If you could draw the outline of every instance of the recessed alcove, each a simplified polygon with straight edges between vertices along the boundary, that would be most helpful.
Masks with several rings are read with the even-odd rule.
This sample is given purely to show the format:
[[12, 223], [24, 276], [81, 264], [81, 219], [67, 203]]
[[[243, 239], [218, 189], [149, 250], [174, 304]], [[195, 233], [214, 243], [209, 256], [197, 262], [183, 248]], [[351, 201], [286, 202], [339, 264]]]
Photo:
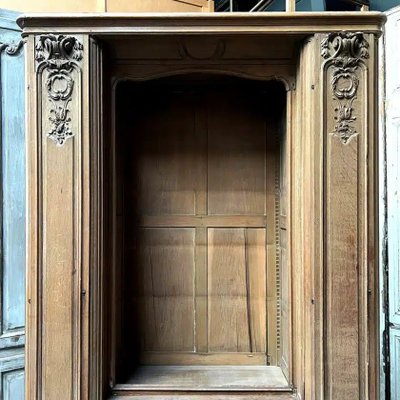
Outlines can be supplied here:
[[115, 277], [117, 285], [112, 307], [118, 320], [114, 334], [118, 341], [115, 352], [118, 388], [194, 390], [200, 386], [207, 390], [289, 390], [288, 381], [281, 369], [282, 347], [289, 338], [280, 331], [288, 325], [287, 313], [282, 313], [281, 273], [289, 274], [285, 264], [285, 230], [281, 223], [285, 211], [284, 162], [283, 146], [286, 128], [286, 87], [279, 81], [257, 81], [224, 75], [193, 73], [143, 82], [120, 81], [115, 91], [115, 139], [113, 151], [115, 207], [114, 224], [117, 235]]

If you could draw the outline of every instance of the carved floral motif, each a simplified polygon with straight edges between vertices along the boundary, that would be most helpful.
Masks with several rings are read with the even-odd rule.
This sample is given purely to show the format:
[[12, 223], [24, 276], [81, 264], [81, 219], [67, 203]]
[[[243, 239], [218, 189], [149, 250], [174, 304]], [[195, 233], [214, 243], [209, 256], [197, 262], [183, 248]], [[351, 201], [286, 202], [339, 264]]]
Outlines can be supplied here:
[[49, 119], [51, 123], [51, 129], [46, 135], [55, 142], [57, 146], [63, 146], [67, 139], [72, 137], [76, 134], [71, 131], [70, 122], [71, 122], [69, 104], [72, 98], [74, 86], [74, 81], [71, 75], [74, 68], [79, 67], [78, 61], [82, 60], [83, 45], [75, 38], [70, 36], [49, 34], [40, 36], [36, 45], [36, 61], [48, 71], [48, 73], [45, 85], [51, 105]]
[[329, 60], [333, 66], [333, 70], [331, 83], [333, 94], [333, 98], [337, 103], [335, 110], [335, 122], [334, 130], [331, 134], [340, 138], [343, 144], [349, 143], [358, 133], [354, 125], [356, 118], [353, 114], [354, 110], [353, 106], [353, 102], [357, 97], [359, 85], [358, 71], [363, 60], [369, 57], [368, 49], [369, 45], [361, 32], [354, 33], [344, 32], [329, 34], [321, 43], [321, 56]]

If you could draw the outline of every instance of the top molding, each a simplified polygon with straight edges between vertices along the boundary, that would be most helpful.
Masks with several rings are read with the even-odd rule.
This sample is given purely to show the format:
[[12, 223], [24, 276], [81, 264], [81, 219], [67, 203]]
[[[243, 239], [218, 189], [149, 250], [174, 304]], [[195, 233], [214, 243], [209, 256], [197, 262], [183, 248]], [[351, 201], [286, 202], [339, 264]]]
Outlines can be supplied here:
[[308, 34], [343, 31], [361, 31], [365, 33], [374, 33], [380, 35], [382, 32], [381, 28], [386, 19], [385, 14], [377, 12], [265, 12], [263, 13], [145, 13], [140, 14], [126, 13], [76, 13], [70, 14], [42, 13], [26, 14], [18, 18], [17, 22], [23, 30], [23, 35], [53, 32], [114, 35], [125, 34], [212, 34], [216, 33], [225, 34]]

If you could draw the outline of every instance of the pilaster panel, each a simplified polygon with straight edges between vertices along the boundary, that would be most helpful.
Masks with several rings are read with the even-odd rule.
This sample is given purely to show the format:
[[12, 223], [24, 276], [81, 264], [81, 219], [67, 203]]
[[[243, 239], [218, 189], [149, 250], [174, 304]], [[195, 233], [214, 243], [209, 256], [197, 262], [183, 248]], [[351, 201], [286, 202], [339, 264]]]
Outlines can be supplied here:
[[28, 66], [29, 89], [31, 93], [28, 119], [30, 128], [28, 141], [29, 185], [30, 190], [28, 234], [30, 238], [28, 250], [28, 262], [31, 267], [28, 279], [28, 306], [27, 313], [29, 326], [28, 343], [29, 356], [27, 387], [27, 399], [80, 399], [85, 398], [82, 388], [87, 391], [87, 386], [83, 386], [82, 378], [88, 374], [82, 372], [82, 368], [87, 368], [87, 354], [90, 346], [82, 346], [87, 337], [87, 306], [89, 258], [88, 234], [90, 205], [89, 200], [90, 187], [89, 174], [89, 114], [86, 106], [89, 94], [88, 77], [89, 41], [87, 36], [75, 36], [46, 34], [28, 38], [28, 57], [35, 59]]
[[368, 318], [368, 302], [375, 294], [375, 281], [373, 272], [376, 267], [375, 256], [371, 236], [374, 226], [373, 216], [375, 177], [374, 165], [375, 157], [375, 143], [374, 101], [370, 96], [374, 87], [374, 81], [369, 79], [375, 68], [374, 61], [375, 41], [374, 36], [361, 33], [342, 32], [329, 35], [321, 42], [321, 55], [326, 61], [323, 67], [324, 157], [324, 340], [325, 366], [325, 399], [360, 399], [375, 398], [375, 392], [366, 390], [369, 384], [367, 364], [370, 355], [376, 351], [375, 343], [369, 348], [368, 329], [374, 329], [376, 321]]

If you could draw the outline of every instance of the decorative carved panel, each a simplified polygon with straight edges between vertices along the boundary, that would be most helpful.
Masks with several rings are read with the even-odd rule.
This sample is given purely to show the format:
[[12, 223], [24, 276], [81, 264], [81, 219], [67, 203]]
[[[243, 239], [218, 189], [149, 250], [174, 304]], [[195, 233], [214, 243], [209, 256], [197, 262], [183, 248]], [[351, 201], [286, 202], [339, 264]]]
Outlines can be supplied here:
[[364, 60], [369, 58], [368, 43], [361, 32], [354, 33], [344, 32], [331, 34], [322, 41], [321, 50], [321, 55], [332, 65], [331, 88], [335, 105], [335, 124], [331, 134], [339, 138], [343, 144], [349, 143], [353, 138], [359, 134], [355, 125], [356, 118], [353, 104], [357, 96], [360, 83], [359, 73]]
[[71, 36], [59, 35], [43, 35], [38, 38], [36, 46], [36, 54], [35, 58], [38, 63], [37, 70], [45, 75], [44, 85], [46, 89], [49, 103], [48, 118], [50, 124], [50, 128], [47, 132], [47, 136], [56, 143], [57, 146], [62, 147], [68, 139], [73, 137], [76, 133], [71, 127], [71, 101], [73, 100], [75, 80], [76, 78], [74, 71], [80, 71], [80, 66], [79, 62], [82, 60], [83, 46], [77, 39]]

